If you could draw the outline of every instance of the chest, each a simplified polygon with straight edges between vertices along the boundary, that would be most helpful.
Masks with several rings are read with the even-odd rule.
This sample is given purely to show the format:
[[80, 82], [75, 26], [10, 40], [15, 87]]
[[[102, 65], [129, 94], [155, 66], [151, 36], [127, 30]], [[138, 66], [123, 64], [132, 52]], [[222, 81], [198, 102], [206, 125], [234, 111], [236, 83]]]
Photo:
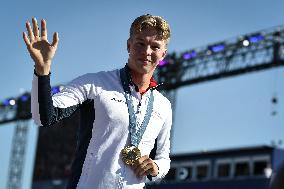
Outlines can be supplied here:
[[[123, 92], [117, 91], [104, 91], [95, 99], [94, 103], [96, 115], [96, 122], [104, 124], [105, 130], [110, 132], [119, 129], [123, 132], [129, 132], [129, 115], [128, 108], [125, 97]], [[154, 96], [153, 110], [152, 110], [150, 115], [150, 119], [144, 134], [143, 137], [144, 140], [151, 141], [155, 139], [159, 133], [165, 121], [165, 113], [164, 113], [158, 98]], [[149, 100], [146, 95], [141, 98], [137, 97], [138, 96], [132, 95], [132, 101], [133, 107], [136, 120], [136, 127], [140, 127], [144, 119], [146, 113]]]

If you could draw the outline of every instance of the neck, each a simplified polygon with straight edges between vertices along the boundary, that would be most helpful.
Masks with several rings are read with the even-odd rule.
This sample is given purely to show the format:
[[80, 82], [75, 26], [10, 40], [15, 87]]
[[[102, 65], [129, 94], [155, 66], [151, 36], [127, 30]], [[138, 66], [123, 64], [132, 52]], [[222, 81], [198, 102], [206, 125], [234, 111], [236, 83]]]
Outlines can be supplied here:
[[145, 90], [149, 87], [151, 76], [152, 78], [152, 74], [142, 74], [137, 72], [133, 70], [130, 70], [131, 77], [133, 82], [136, 84], [139, 89], [139, 91], [141, 90]]

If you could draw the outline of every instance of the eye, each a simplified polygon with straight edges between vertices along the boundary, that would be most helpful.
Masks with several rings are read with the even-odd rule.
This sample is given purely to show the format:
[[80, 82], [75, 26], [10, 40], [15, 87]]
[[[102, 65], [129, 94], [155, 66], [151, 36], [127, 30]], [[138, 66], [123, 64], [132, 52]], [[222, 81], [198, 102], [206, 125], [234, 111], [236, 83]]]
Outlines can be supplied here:
[[152, 49], [155, 50], [159, 50], [160, 48], [160, 46], [152, 46]]

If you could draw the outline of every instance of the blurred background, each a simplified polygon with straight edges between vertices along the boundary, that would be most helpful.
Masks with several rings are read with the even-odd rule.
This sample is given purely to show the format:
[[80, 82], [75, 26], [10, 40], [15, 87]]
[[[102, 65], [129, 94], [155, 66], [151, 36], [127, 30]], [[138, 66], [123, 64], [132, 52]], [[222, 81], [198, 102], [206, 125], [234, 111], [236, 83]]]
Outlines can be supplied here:
[[[172, 35], [168, 50], [169, 55], [157, 74], [159, 80], [169, 84], [165, 90], [173, 101], [174, 119], [171, 142], [171, 155], [195, 154], [232, 149], [250, 149], [254, 147], [264, 146], [270, 149], [283, 149], [284, 103], [284, 91], [283, 84], [284, 78], [282, 41], [284, 21], [283, 1], [279, 0], [264, 1], [254, 0], [214, 0], [188, 0], [172, 1], [168, 0], [144, 1], [97, 1], [93, 0], [71, 1], [36, 1], [32, 0], [22, 1], [10, 0], [12, 1], [1, 1], [0, 11], [1, 29], [1, 50], [0, 99], [1, 103], [0, 116], [0, 162], [2, 168], [0, 172], [0, 188], [36, 188], [46, 181], [50, 188], [62, 187], [62, 183], [70, 174], [70, 167], [76, 143], [76, 114], [72, 119], [62, 123], [64, 127], [56, 126], [52, 128], [38, 128], [32, 121], [23, 115], [24, 120], [13, 119], [20, 106], [18, 101], [28, 102], [33, 74], [33, 64], [22, 39], [22, 33], [25, 29], [25, 22], [35, 17], [39, 20], [43, 18], [47, 20], [48, 34], [51, 42], [53, 32], [58, 32], [60, 40], [58, 49], [52, 65], [51, 82], [53, 86], [63, 85], [76, 77], [86, 73], [123, 67], [127, 60], [126, 40], [129, 36], [129, 29], [132, 22], [137, 16], [148, 13], [162, 16], [170, 23]], [[18, 175], [19, 185], [10, 185], [13, 174]], [[175, 172], [174, 176], [178, 176], [180, 172]], [[173, 75], [162, 75], [166, 72]]]

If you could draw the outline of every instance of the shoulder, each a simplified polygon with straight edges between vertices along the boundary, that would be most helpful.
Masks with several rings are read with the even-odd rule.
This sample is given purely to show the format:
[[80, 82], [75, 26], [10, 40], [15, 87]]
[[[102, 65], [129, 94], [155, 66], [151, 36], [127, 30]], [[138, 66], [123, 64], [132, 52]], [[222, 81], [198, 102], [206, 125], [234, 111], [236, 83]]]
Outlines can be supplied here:
[[161, 109], [165, 111], [167, 110], [171, 111], [168, 113], [171, 113], [172, 109], [171, 103], [168, 98], [163, 95], [163, 94], [156, 90], [152, 91], [154, 92], [154, 95], [156, 103], [160, 106]]
[[104, 83], [105, 81], [116, 80], [119, 75], [118, 76], [119, 70], [117, 69], [109, 71], [101, 71], [94, 73], [87, 73], [77, 77], [70, 82], [70, 84], [91, 84]]
[[154, 96], [158, 99], [159, 102], [163, 102], [167, 104], [167, 105], [171, 105], [171, 103], [168, 99], [168, 98], [163, 95], [162, 93], [157, 90], [152, 91], [154, 92]]

